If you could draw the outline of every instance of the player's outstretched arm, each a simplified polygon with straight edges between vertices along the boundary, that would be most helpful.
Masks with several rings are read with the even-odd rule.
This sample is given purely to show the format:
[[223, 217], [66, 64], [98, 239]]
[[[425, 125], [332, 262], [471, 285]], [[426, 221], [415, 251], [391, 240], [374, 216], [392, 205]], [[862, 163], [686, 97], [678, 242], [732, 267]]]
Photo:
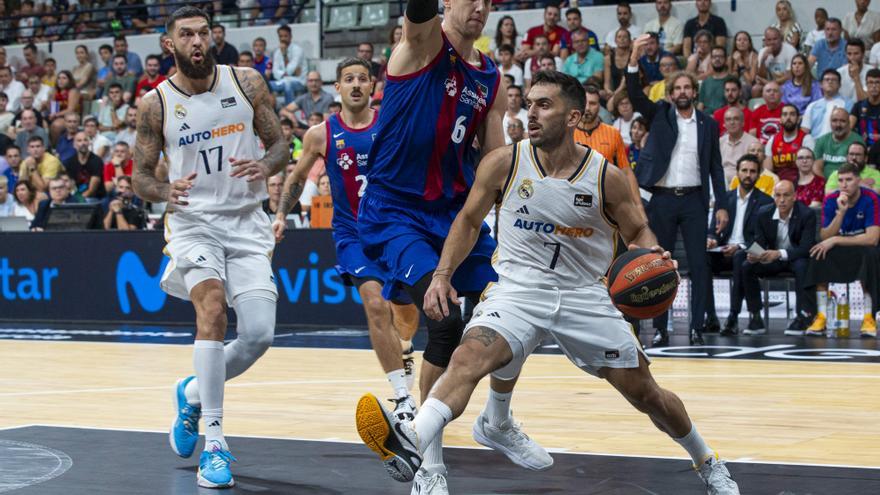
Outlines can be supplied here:
[[512, 145], [491, 151], [478, 166], [475, 180], [464, 206], [455, 219], [443, 247], [442, 253], [429, 288], [425, 295], [424, 310], [428, 317], [438, 320], [449, 315], [448, 299], [457, 300], [457, 295], [451, 285], [452, 274], [464, 260], [477, 241], [485, 217], [500, 197], [509, 174], [512, 157]]
[[250, 180], [265, 179], [282, 171], [287, 164], [289, 156], [289, 143], [284, 142], [281, 131], [279, 119], [274, 110], [274, 103], [264, 79], [256, 70], [248, 68], [234, 68], [235, 73], [246, 95], [254, 107], [254, 129], [264, 145], [266, 152], [261, 159], [254, 162], [264, 169], [264, 177], [255, 177], [257, 171], [239, 174], [239, 176], [247, 175]]
[[310, 128], [304, 136], [302, 154], [292, 173], [286, 177], [283, 187], [275, 219], [272, 226], [277, 243], [283, 238], [283, 233], [286, 228], [286, 217], [294, 205], [298, 202], [303, 191], [306, 179], [316, 161], [324, 155], [326, 147], [326, 123], [321, 123]]
[[408, 0], [405, 13], [402, 39], [391, 55], [388, 64], [388, 74], [395, 76], [410, 74], [422, 69], [436, 56], [442, 45], [441, 21], [438, 15], [438, 5], [437, 0]]
[[649, 227], [647, 218], [638, 197], [634, 197], [626, 173], [612, 164], [607, 163], [605, 174], [604, 207], [611, 220], [617, 222], [621, 235], [628, 246], [634, 245], [640, 247], [651, 249], [658, 245], [658, 241]]
[[153, 90], [143, 97], [137, 113], [137, 133], [133, 156], [134, 166], [132, 177], [132, 187], [137, 195], [147, 201], [154, 202], [160, 202], [169, 201], [174, 204], [176, 199], [182, 199], [186, 194], [185, 190], [177, 190], [175, 198], [169, 198], [173, 187], [166, 181], [160, 181], [156, 176], [160, 153], [164, 145], [164, 136], [162, 132], [162, 109], [157, 92]]

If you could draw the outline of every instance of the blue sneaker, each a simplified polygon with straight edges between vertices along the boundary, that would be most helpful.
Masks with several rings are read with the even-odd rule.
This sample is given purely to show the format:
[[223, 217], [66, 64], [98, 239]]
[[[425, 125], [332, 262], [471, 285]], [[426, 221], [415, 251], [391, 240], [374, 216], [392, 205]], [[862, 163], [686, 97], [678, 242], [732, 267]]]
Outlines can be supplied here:
[[234, 486], [234, 481], [228, 464], [236, 460], [228, 450], [224, 450], [217, 442], [212, 442], [210, 451], [203, 451], [200, 457], [198, 475], [198, 486], [208, 488], [226, 488]]
[[175, 417], [169, 432], [169, 439], [172, 450], [180, 457], [187, 458], [193, 454], [199, 438], [199, 421], [201, 414], [200, 407], [189, 404], [186, 399], [184, 391], [188, 383], [196, 377], [191, 376], [180, 380], [175, 384], [173, 399], [175, 410]]

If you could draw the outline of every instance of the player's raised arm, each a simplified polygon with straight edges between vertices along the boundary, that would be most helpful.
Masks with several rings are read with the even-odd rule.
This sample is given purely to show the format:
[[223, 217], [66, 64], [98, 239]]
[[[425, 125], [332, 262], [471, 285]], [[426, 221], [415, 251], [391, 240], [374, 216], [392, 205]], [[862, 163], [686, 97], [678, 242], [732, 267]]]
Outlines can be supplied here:
[[425, 296], [424, 309], [427, 316], [437, 320], [449, 315], [448, 299], [456, 299], [457, 295], [451, 284], [451, 276], [470, 252], [477, 240], [484, 220], [489, 211], [500, 197], [509, 174], [512, 157], [512, 147], [508, 146], [493, 151], [484, 158], [478, 167], [474, 183], [463, 207], [452, 224], [430, 286]]
[[156, 176], [160, 153], [164, 145], [164, 136], [162, 130], [162, 109], [157, 92], [153, 90], [144, 96], [139, 107], [138, 116], [136, 144], [133, 155], [134, 167], [132, 177], [132, 187], [137, 195], [147, 201], [154, 202], [163, 202], [167, 201], [173, 205], [186, 205], [187, 192], [191, 187], [195, 174], [171, 184], [166, 181], [160, 181]]
[[393, 76], [410, 74], [423, 68], [436, 56], [442, 45], [441, 20], [438, 14], [438, 4], [436, 0], [408, 0], [405, 13], [402, 39], [391, 55], [388, 64], [388, 73]]
[[303, 147], [302, 154], [292, 173], [286, 177], [282, 190], [280, 201], [272, 227], [277, 242], [283, 238], [283, 233], [286, 227], [286, 217], [292, 208], [300, 198], [309, 173], [316, 161], [324, 156], [326, 145], [326, 123], [322, 123], [309, 128], [303, 138]]
[[283, 141], [278, 115], [274, 112], [274, 105], [267, 86], [264, 79], [256, 70], [248, 68], [234, 68], [235, 74], [241, 84], [243, 90], [253, 106], [254, 114], [254, 129], [264, 145], [267, 153], [259, 160], [243, 160], [233, 161], [233, 165], [238, 169], [231, 175], [235, 177], [247, 176], [249, 180], [263, 180], [283, 170], [287, 163], [289, 155], [289, 144]]

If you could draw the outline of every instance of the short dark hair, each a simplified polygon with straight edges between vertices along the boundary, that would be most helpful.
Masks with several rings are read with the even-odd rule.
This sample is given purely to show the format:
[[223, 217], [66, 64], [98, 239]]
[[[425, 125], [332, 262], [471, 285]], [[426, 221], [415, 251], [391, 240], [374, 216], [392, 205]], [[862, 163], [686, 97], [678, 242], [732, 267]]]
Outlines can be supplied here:
[[855, 141], [850, 144], [847, 148], [847, 154], [852, 146], [858, 146], [862, 147], [865, 154], [869, 153], [868, 152], [868, 146], [863, 142], [859, 141]]
[[277, 32], [287, 32], [287, 33], [292, 35], [292, 31], [290, 27], [286, 25], [280, 25], [276, 31]]
[[147, 56], [144, 61], [147, 62], [151, 60], [155, 60], [156, 62], [161, 64], [161, 59], [158, 55], [154, 54], [151, 54]]
[[13, 149], [18, 150], [19, 152], [21, 151], [20, 147], [15, 144], [10, 144], [6, 149], [6, 151]]
[[565, 11], [565, 17], [566, 17], [570, 14], [577, 14], [579, 18], [580, 17], [582, 16], [580, 9], [576, 7], [571, 7]]
[[786, 103], [782, 105], [781, 110], [784, 110], [786, 107], [793, 108], [797, 116], [800, 116], [800, 112], [797, 106], [791, 103]]
[[859, 177], [861, 173], [861, 169], [855, 164], [850, 162], [845, 162], [847, 163], [842, 164], [838, 170], [838, 176], [846, 173], [854, 175]]
[[617, 4], [618, 7], [623, 7], [627, 9], [631, 12], [632, 10], [631, 6], [628, 2], [624, 1], [622, 1]]
[[549, 71], [543, 70], [537, 72], [532, 81], [532, 86], [540, 84], [548, 84], [558, 86], [561, 95], [565, 98], [571, 107], [581, 112], [585, 109], [586, 103], [585, 89], [576, 78], [567, 74], [557, 71]]
[[104, 44], [100, 46], [98, 50], [99, 52], [102, 50], [110, 51], [111, 53], [113, 52], [113, 48], [111, 45], [107, 44]]
[[522, 96], [523, 92], [523, 88], [522, 87], [515, 84], [512, 84], [507, 87], [508, 92], [510, 89], [514, 89], [519, 91]]
[[118, 88], [121, 92], [123, 89], [123, 88], [121, 84], [116, 82], [112, 83], [111, 83], [108, 88], [108, 94], [110, 89], [111, 90], [115, 88]]
[[264, 45], [268, 43], [267, 42], [265, 38], [261, 37], [258, 37], [253, 40], [253, 43], [255, 43], [259, 41], [263, 43]]
[[751, 154], [745, 154], [740, 157], [737, 161], [736, 166], [736, 170], [739, 171], [742, 163], [746, 162], [750, 162], [756, 164], [758, 169], [759, 174], [762, 166], [760, 160], [757, 155]]
[[652, 39], [655, 41], [659, 42], [659, 35], [657, 32], [651, 31], [646, 33], [644, 34], [646, 34]]
[[283, 126], [294, 127], [293, 121], [290, 119], [285, 117], [280, 119], [280, 125]]
[[211, 26], [211, 28], [212, 30], [216, 28], [220, 28], [223, 33], [225, 34], [226, 30], [225, 26], [223, 24], [215, 23]]
[[841, 77], [839, 71], [838, 73], [836, 69], [829, 69], [831, 68], [827, 69], [822, 72], [820, 80], [824, 79], [825, 76], [830, 74], [837, 78], [838, 83], [842, 82], [841, 81]]
[[38, 51], [37, 47], [33, 42], [26, 44], [23, 49], [24, 50], [28, 50], [36, 52]]
[[249, 51], [245, 50], [239, 53], [239, 56], [247, 56], [253, 59], [254, 57], [253, 53]]
[[342, 106], [341, 102], [336, 101], [332, 101], [328, 106], [328, 110], [330, 108], [342, 108]]
[[737, 88], [741, 90], [742, 88], [742, 84], [740, 78], [735, 76], [729, 76], [724, 79], [723, 86], [725, 86], [728, 84], [732, 84], [736, 85]]
[[[125, 35], [121, 34], [117, 34], [119, 35], [114, 36], [114, 41], [122, 41], [127, 43], [127, 39], [126, 39]], [[172, 16], [174, 15], [173, 13]]]
[[197, 7], [187, 5], [176, 10], [170, 15], [166, 21], [166, 32], [171, 33], [173, 32], [176, 21], [186, 19], [200, 17], [205, 19], [210, 24], [211, 20], [207, 13], [203, 10]]
[[362, 45], [368, 45], [372, 51], [373, 49], [374, 51], [374, 47], [373, 43], [365, 41], [363, 42], [358, 43], [358, 47], [360, 47]]
[[829, 23], [835, 23], [840, 27], [842, 28], [842, 21], [838, 18], [834, 17], [830, 17], [826, 20], [826, 24]]
[[866, 74], [866, 79], [869, 78], [876, 78], [880, 79], [880, 69], [876, 68], [870, 68]]
[[369, 74], [372, 68], [369, 62], [363, 59], [356, 57], [351, 57], [344, 60], [337, 65], [336, 72], [336, 80], [337, 82], [341, 80], [342, 72], [344, 69], [353, 66], [363, 66]]
[[649, 129], [648, 122], [643, 116], [640, 115], [636, 117], [631, 121], [631, 126], [635, 124], [639, 124], [640, 125], [646, 129]]
[[118, 58], [120, 58], [127, 63], [127, 59], [125, 55], [119, 54], [117, 54], [113, 56], [111, 60], [114, 61]]
[[321, 118], [322, 122], [324, 119], [324, 115], [322, 112], [318, 112], [316, 111], [309, 114], [309, 118], [313, 116]]
[[725, 46], [721, 45], [716, 45], [711, 47], [710, 52], [716, 50], [721, 50], [724, 54], [725, 58], [727, 55], [727, 50]]
[[514, 47], [510, 44], [502, 44], [498, 49], [499, 53], [503, 52], [507, 52], [511, 54], [515, 54], [515, 50]]
[[45, 146], [45, 142], [42, 137], [35, 135], [30, 137], [27, 142], [29, 146], [32, 142], [39, 142]]
[[863, 53], [866, 49], [866, 46], [863, 40], [859, 38], [853, 38], [853, 39], [847, 42], [847, 47], [854, 46], [859, 47]]

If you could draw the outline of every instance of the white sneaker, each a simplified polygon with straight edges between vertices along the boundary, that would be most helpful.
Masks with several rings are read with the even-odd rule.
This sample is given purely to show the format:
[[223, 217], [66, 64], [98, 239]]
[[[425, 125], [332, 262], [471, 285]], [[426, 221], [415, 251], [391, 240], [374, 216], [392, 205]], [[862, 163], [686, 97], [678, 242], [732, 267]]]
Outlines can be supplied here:
[[396, 404], [393, 413], [400, 421], [412, 421], [417, 413], [417, 408], [414, 399], [410, 394], [407, 397], [398, 399], [388, 399], [392, 402]]
[[473, 427], [473, 438], [480, 444], [505, 454], [513, 463], [525, 468], [538, 471], [549, 469], [554, 463], [553, 459], [546, 450], [521, 431], [521, 425], [514, 422], [512, 415], [501, 425], [496, 427], [490, 424], [482, 412], [477, 418]]
[[707, 495], [740, 495], [738, 486], [731, 476], [725, 465], [725, 461], [718, 459], [717, 453], [710, 457], [698, 468], [694, 466], [695, 469], [707, 488]]
[[424, 469], [419, 469], [416, 474], [410, 495], [449, 495], [445, 474], [438, 473], [431, 475]]

